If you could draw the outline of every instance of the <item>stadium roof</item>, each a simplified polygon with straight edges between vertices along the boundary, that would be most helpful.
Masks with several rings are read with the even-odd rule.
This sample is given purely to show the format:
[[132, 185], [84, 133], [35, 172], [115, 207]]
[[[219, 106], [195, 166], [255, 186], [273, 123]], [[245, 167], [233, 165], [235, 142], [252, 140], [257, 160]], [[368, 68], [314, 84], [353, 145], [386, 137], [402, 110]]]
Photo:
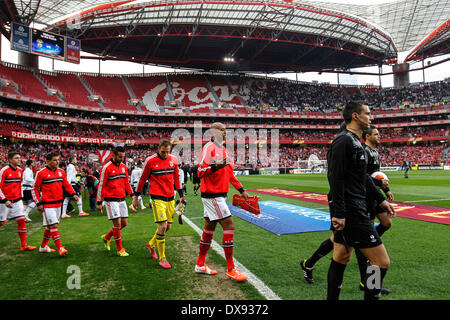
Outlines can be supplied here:
[[[410, 50], [429, 34], [450, 17], [450, 0], [394, 0], [386, 3], [370, 5], [364, 4], [350, 4], [336, 3], [332, 1], [325, 2], [313, 1], [295, 1], [295, 3], [303, 3], [312, 5], [321, 8], [328, 8], [352, 14], [364, 18], [386, 30], [393, 39], [396, 47], [401, 52]], [[39, 6], [34, 20], [41, 23], [49, 24], [67, 15], [101, 4], [114, 2], [116, 1], [94, 0], [73, 0], [69, 1], [57, 0], [36, 0], [32, 1], [20, 0], [14, 0], [17, 9], [23, 8], [24, 12], [30, 11]]]
[[[244, 69], [268, 71], [338, 68], [346, 69], [360, 66], [382, 64], [397, 56], [397, 52], [412, 50], [421, 41], [447, 20], [450, 15], [450, 0], [397, 0], [375, 5], [359, 5], [317, 1], [248, 0], [244, 1], [226, 0], [132, 1], [76, 0], [67, 1], [57, 0], [5, 0], [3, 4], [11, 15], [17, 17], [16, 21], [26, 23], [32, 21], [49, 26], [48, 30], [64, 32], [83, 40], [83, 50], [111, 58], [125, 59], [131, 57], [137, 61], [160, 64], [205, 69], [233, 69], [232, 64], [223, 64], [224, 55], [235, 59]], [[434, 39], [434, 44], [448, 43], [448, 31]]]
[[391, 38], [384, 32], [369, 22], [349, 14], [302, 4], [290, 3], [283, 1], [260, 1], [256, 0], [238, 1], [126, 1], [90, 8], [55, 22], [48, 30], [53, 31], [65, 32], [82, 40], [83, 50], [108, 58], [131, 58], [136, 61], [198, 69], [218, 70], [276, 72], [285, 71], [303, 71], [358, 67], [369, 65], [379, 65], [397, 56], [397, 52]]
[[410, 51], [408, 55], [405, 59], [405, 63], [412, 60], [419, 60], [423, 57], [434, 56], [447, 53], [450, 51], [450, 18], [441, 25], [437, 28], [417, 45], [414, 49]]
[[[302, 1], [313, 5], [347, 12], [366, 19], [371, 22], [383, 28], [392, 38], [399, 52], [403, 52], [411, 50], [423, 39], [450, 18], [450, 0], [393, 0], [380, 4], [361, 4], [357, 5], [353, 4], [333, 3], [333, 1], [324, 2], [312, 1]], [[366, 3], [372, 2], [370, 0]]]

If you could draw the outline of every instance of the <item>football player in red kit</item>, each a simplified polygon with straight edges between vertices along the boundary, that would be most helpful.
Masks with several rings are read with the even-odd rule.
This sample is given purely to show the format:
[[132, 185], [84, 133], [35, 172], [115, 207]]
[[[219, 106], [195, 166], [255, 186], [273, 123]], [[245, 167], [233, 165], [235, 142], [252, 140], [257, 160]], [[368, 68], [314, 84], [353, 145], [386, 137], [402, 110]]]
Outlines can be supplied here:
[[19, 166], [21, 161], [21, 157], [19, 153], [15, 151], [8, 152], [8, 165], [4, 167], [0, 170], [0, 227], [9, 219], [15, 219], [17, 223], [17, 230], [20, 240], [21, 245], [20, 248], [21, 251], [31, 251], [37, 248], [27, 244], [27, 231], [26, 224], [23, 201], [22, 200], [22, 187], [23, 171]]
[[206, 256], [211, 244], [217, 223], [221, 225], [223, 229], [223, 237], [222, 242], [227, 264], [227, 269], [226, 276], [237, 281], [245, 281], [248, 277], [240, 272], [234, 265], [233, 256], [234, 233], [235, 229], [231, 213], [226, 203], [227, 195], [230, 182], [240, 193], [247, 200], [248, 196], [241, 184], [234, 175], [231, 159], [229, 159], [227, 150], [223, 145], [226, 135], [226, 131], [225, 126], [221, 123], [214, 123], [210, 126], [213, 133], [211, 141], [204, 145], [200, 155], [198, 169], [198, 176], [201, 180], [201, 194], [204, 211], [205, 224], [202, 236], [200, 242], [200, 247], [198, 259], [195, 268], [195, 272], [212, 275], [217, 274], [217, 271], [210, 268], [205, 262]]
[[58, 154], [54, 153], [49, 153], [46, 158], [48, 165], [37, 173], [33, 190], [32, 195], [39, 211], [43, 212], [43, 224], [46, 228], [44, 232], [43, 240], [38, 251], [44, 253], [56, 252], [47, 245], [51, 237], [52, 238], [59, 252], [60, 256], [65, 256], [68, 252], [61, 242], [58, 226], [61, 217], [63, 200], [64, 200], [63, 189], [77, 201], [78, 197], [67, 179], [65, 171], [59, 168], [59, 164], [60, 158]]
[[117, 146], [113, 151], [113, 156], [108, 162], [104, 164], [101, 170], [100, 180], [98, 185], [97, 198], [97, 208], [100, 212], [102, 208], [102, 200], [104, 203], [108, 217], [113, 223], [113, 228], [106, 234], [101, 236], [106, 249], [110, 251], [110, 245], [111, 237], [114, 237], [117, 249], [117, 256], [125, 257], [129, 255], [122, 246], [121, 231], [128, 223], [128, 207], [125, 200], [126, 195], [133, 195], [134, 200], [133, 191], [130, 184], [127, 168], [123, 161], [125, 157], [125, 149], [121, 146]]

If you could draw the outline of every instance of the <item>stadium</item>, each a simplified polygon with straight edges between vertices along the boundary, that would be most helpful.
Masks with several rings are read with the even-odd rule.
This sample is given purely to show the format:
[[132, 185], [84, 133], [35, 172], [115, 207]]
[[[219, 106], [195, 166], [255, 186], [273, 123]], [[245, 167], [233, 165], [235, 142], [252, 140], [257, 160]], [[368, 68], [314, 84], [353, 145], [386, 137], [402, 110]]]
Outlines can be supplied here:
[[[450, 199], [449, 194], [450, 89], [449, 76], [449, 1], [382, 1], [378, 4], [353, 4], [347, 1], [214, 1], [140, 1], [110, 1], [6, 0], [0, 3], [1, 60], [0, 65], [0, 167], [8, 166], [8, 152], [19, 152], [23, 170], [28, 159], [35, 161], [34, 174], [47, 166], [46, 155], [55, 151], [67, 165], [75, 155], [83, 210], [74, 208], [72, 218], [60, 219], [59, 231], [69, 253], [66, 257], [19, 251], [16, 223], [11, 219], [0, 226], [0, 300], [326, 300], [327, 272], [332, 253], [317, 263], [314, 270], [315, 284], [306, 283], [299, 261], [310, 257], [322, 241], [330, 237], [330, 217], [326, 195], [329, 191], [327, 153], [343, 121], [342, 111], [350, 101], [363, 101], [369, 108], [382, 138], [378, 147], [382, 172], [387, 173], [397, 215], [382, 238], [392, 263], [383, 284], [391, 291], [382, 300], [448, 300]], [[145, 209], [129, 210], [129, 224], [121, 235], [129, 256], [123, 259], [105, 251], [100, 237], [112, 227], [106, 214], [90, 204], [87, 177], [102, 172], [102, 157], [115, 146], [123, 144], [129, 176], [137, 163], [158, 152], [160, 140], [167, 138], [186, 178], [184, 224], [174, 223], [166, 238], [166, 253], [173, 268], [165, 271], [149, 258], [145, 245], [156, 232], [149, 194], [143, 194]], [[234, 263], [250, 278], [239, 284], [225, 277], [226, 263], [222, 247], [222, 229], [217, 228], [207, 260], [220, 273], [213, 278], [193, 272], [204, 225], [202, 200], [193, 189], [192, 168], [199, 163], [201, 148], [211, 140], [210, 125], [219, 122], [226, 126], [226, 146], [231, 155], [235, 176], [250, 195], [258, 196], [261, 212], [258, 216], [231, 205], [236, 191], [232, 186], [226, 200], [235, 220]], [[344, 300], [362, 300], [357, 260], [352, 258], [348, 265], [340, 296]], [[32, 208], [26, 225], [28, 243], [37, 246], [42, 239], [42, 212]], [[72, 286], [71, 270], [78, 270], [79, 279]], [[134, 72], [116, 72], [124, 62]], [[5, 43], [15, 60], [6, 59]], [[358, 84], [360, 77], [370, 78], [371, 83]], [[442, 78], [434, 79], [430, 74], [438, 69]], [[309, 80], [308, 74], [316, 74], [319, 80]], [[89, 212], [89, 216], [78, 216], [81, 211]], [[132, 203], [131, 197], [126, 198], [128, 208]], [[84, 63], [91, 67], [80, 71]]]

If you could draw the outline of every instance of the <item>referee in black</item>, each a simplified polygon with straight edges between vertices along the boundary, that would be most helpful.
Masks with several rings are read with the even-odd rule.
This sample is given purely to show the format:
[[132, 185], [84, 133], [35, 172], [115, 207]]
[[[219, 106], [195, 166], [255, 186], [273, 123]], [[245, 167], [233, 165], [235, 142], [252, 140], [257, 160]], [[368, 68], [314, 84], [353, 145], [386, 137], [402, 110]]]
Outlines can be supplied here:
[[[362, 137], [365, 143], [363, 144], [367, 157], [367, 172], [370, 176], [375, 172], [380, 171], [381, 162], [379, 153], [376, 148], [380, 145], [381, 136], [378, 130], [375, 126], [371, 125], [368, 129], [364, 130]], [[392, 216], [388, 214], [381, 208], [377, 204], [372, 195], [369, 192], [366, 199], [368, 212], [372, 223], [373, 223], [376, 216], [381, 223], [375, 228], [380, 238], [392, 225]], [[355, 251], [357, 257], [360, 270], [360, 274], [361, 280], [359, 289], [364, 290], [365, 285], [366, 269], [365, 267], [367, 259], [357, 248]], [[385, 179], [381, 180], [372, 177], [372, 180], [376, 186], [380, 188], [384, 193], [388, 201], [391, 202], [395, 199], [389, 188], [389, 181]], [[381, 294], [389, 294], [390, 290], [386, 288], [381, 288]]]
[[198, 189], [199, 191], [201, 181], [199, 177], [198, 176], [197, 172], [198, 168], [198, 164], [195, 164], [192, 168], [192, 181], [193, 185], [194, 195], [197, 195]]
[[[381, 162], [379, 153], [376, 148], [379, 146], [381, 138], [379, 131], [375, 126], [372, 125], [363, 132], [363, 139], [365, 142], [363, 146], [366, 152], [368, 159], [367, 172], [370, 176], [375, 172], [380, 171]], [[371, 220], [374, 220], [375, 216], [380, 220], [380, 224], [375, 228], [381, 237], [392, 225], [392, 217], [382, 210], [368, 194], [368, 202], [370, 205], [368, 209], [371, 214]], [[384, 192], [387, 199], [390, 202], [394, 201], [394, 196], [389, 187], [389, 181], [385, 179], [379, 180], [372, 177], [373, 183]]]
[[330, 189], [328, 196], [332, 226], [333, 256], [328, 272], [327, 300], [338, 300], [342, 284], [345, 268], [351, 257], [353, 248], [357, 248], [367, 257], [371, 266], [370, 270], [373, 274], [368, 274], [364, 292], [364, 298], [370, 300], [379, 298], [383, 279], [390, 264], [389, 256], [381, 240], [370, 219], [366, 202], [366, 194], [371, 194], [381, 209], [391, 216], [395, 216], [395, 211], [391, 204], [386, 200], [380, 190], [376, 187], [371, 178], [367, 173], [367, 156], [360, 139], [364, 130], [368, 129], [373, 118], [367, 105], [360, 102], [351, 101], [345, 106], [343, 113], [345, 128], [335, 137], [327, 154], [328, 168], [328, 178]]
[[[367, 156], [367, 172], [370, 176], [375, 172], [380, 171], [380, 156], [376, 148], [380, 145], [381, 138], [378, 129], [371, 124], [369, 128], [363, 131], [362, 137], [365, 142], [363, 146]], [[334, 245], [330, 237], [321, 243], [317, 250], [308, 259], [300, 260], [300, 266], [303, 271], [305, 280], [309, 283], [314, 283], [313, 273], [314, 265], [323, 257], [333, 250]], [[385, 212], [377, 204], [372, 194], [368, 193], [366, 196], [367, 208], [370, 219], [373, 223], [376, 216], [381, 223], [375, 228], [380, 238], [392, 225], [392, 217]], [[362, 254], [360, 250], [356, 249], [355, 251], [360, 271], [360, 280], [359, 289], [364, 290], [366, 280], [367, 262], [367, 258]], [[373, 183], [384, 192], [388, 201], [392, 202], [394, 197], [388, 186], [389, 186], [388, 180], [380, 180], [372, 178]], [[389, 294], [390, 290], [386, 288], [381, 288], [381, 294]], [[344, 125], [342, 129], [346, 129]]]

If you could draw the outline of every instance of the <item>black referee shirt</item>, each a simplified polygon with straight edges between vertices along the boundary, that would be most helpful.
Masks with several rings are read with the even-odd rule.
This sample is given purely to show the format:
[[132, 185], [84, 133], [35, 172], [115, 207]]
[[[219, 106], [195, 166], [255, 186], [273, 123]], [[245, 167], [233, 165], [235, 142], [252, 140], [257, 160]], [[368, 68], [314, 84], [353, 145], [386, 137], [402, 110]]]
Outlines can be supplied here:
[[385, 200], [383, 195], [375, 185], [370, 177], [367, 173], [367, 156], [358, 136], [345, 129], [336, 135], [327, 154], [328, 168], [328, 179], [330, 187], [329, 198], [332, 202], [330, 206], [330, 212], [332, 217], [341, 218], [368, 218], [366, 203], [366, 192], [372, 194], [378, 204]]
[[[363, 146], [366, 152], [366, 153], [368, 160], [367, 169], [367, 173], [370, 175], [376, 172], [380, 171], [380, 156], [378, 151], [365, 144]], [[381, 188], [382, 186], [382, 181], [374, 178], [372, 178], [373, 181], [375, 185]], [[385, 193], [389, 191], [389, 188], [382, 189]]]
[[370, 147], [368, 145], [364, 144], [363, 146], [366, 152], [368, 158], [367, 169], [367, 173], [370, 175], [375, 172], [380, 171], [380, 158], [379, 154], [377, 150]]

